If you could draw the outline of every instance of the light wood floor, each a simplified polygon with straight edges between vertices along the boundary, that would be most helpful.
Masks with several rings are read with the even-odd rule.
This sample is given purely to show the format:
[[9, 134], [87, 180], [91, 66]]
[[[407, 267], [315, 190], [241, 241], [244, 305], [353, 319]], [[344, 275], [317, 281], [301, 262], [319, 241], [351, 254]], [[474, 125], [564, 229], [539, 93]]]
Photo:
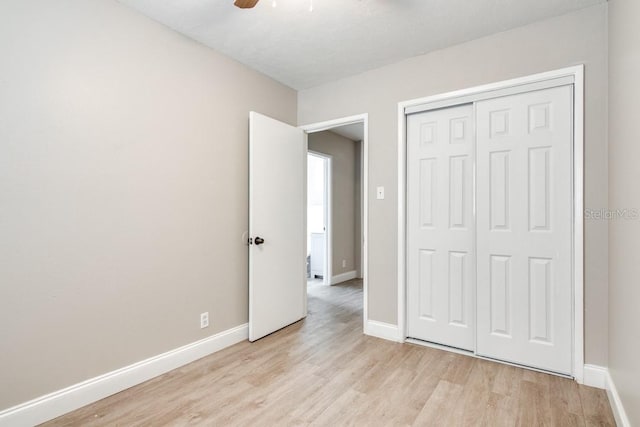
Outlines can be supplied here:
[[334, 426], [350, 425], [369, 426], [439, 425], [482, 426], [597, 426], [615, 426], [605, 391], [581, 386], [570, 380], [420, 346], [394, 343], [362, 335], [362, 285], [358, 280], [337, 286], [310, 286], [308, 318], [255, 343], [244, 342], [52, 421], [47, 426], [95, 425], [122, 426], [196, 425], [219, 426], [278, 426], [301, 425]]

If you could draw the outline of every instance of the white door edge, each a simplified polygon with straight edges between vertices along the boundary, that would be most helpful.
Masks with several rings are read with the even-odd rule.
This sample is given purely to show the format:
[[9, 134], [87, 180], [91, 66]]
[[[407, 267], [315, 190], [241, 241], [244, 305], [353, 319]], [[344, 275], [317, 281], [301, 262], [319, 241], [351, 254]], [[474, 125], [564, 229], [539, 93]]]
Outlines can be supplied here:
[[298, 126], [307, 133], [315, 133], [350, 124], [363, 123], [364, 129], [364, 136], [362, 142], [362, 187], [363, 197], [362, 204], [363, 208], [362, 213], [362, 225], [363, 237], [362, 258], [363, 298], [363, 331], [366, 330], [366, 326], [368, 318], [368, 219], [368, 202], [369, 198], [368, 191], [368, 127], [368, 113], [361, 113], [363, 114], [354, 115], [321, 122], [317, 122]]
[[423, 111], [429, 110], [429, 103], [436, 109], [448, 105], [457, 105], [462, 98], [468, 103], [476, 94], [479, 99], [488, 92], [512, 88], [514, 94], [528, 92], [531, 86], [547, 81], [558, 80], [558, 85], [565, 84], [563, 77], [573, 77], [574, 97], [573, 140], [573, 243], [572, 247], [573, 257], [573, 341], [572, 345], [573, 359], [572, 376], [582, 385], [584, 378], [584, 227], [584, 95], [584, 64], [527, 76], [412, 100], [399, 102], [397, 111], [398, 119], [398, 219], [397, 264], [398, 278], [397, 323], [400, 342], [406, 340], [406, 193], [406, 108], [420, 106]]

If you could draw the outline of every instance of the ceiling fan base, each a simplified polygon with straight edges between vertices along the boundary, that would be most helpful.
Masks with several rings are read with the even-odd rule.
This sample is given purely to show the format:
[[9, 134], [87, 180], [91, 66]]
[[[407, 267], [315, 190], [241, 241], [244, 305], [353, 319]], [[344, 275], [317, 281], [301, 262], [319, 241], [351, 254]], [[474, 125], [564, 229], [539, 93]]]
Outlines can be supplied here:
[[235, 6], [242, 9], [248, 9], [252, 8], [257, 4], [259, 0], [235, 0], [234, 3]]

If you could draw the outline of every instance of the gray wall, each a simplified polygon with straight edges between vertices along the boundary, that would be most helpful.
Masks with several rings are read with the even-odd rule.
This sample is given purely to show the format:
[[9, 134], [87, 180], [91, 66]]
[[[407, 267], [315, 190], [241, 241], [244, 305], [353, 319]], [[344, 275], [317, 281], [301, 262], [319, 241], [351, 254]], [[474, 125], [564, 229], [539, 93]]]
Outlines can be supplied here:
[[[253, 109], [295, 125], [296, 117], [296, 92], [155, 23], [113, 0], [4, 0], [0, 2], [0, 260], [0, 410], [7, 407], [158, 354], [248, 321], [247, 250], [240, 237], [248, 227], [248, 112]], [[199, 329], [199, 313], [210, 311], [211, 327]]]
[[[637, 21], [640, 16], [640, 3], [636, 0], [609, 0], [609, 83], [610, 87], [609, 106], [609, 185], [609, 209], [640, 209], [640, 170], [638, 163], [640, 156], [640, 131], [638, 125], [640, 114], [640, 81], [640, 28]], [[640, 351], [640, 322], [638, 318], [640, 303], [640, 261], [640, 221], [636, 218], [632, 220], [619, 218], [609, 222], [609, 369], [632, 426], [640, 424], [640, 367], [638, 363]]]
[[[397, 318], [397, 102], [579, 64], [586, 64], [585, 187], [586, 208], [599, 209], [607, 206], [607, 129], [606, 110], [607, 88], [607, 5], [600, 5], [407, 60], [312, 89], [300, 91], [298, 97], [298, 124], [307, 124], [362, 113], [369, 113], [369, 289], [369, 317], [374, 320], [395, 324]], [[600, 220], [585, 223], [586, 253], [585, 257], [586, 363], [607, 365], [607, 291], [608, 226]], [[375, 200], [375, 187], [382, 185], [386, 188], [386, 200]]]
[[[356, 163], [358, 159], [357, 150], [358, 146], [354, 141], [329, 131], [308, 134], [308, 146], [310, 150], [330, 155], [332, 156], [332, 179], [331, 183], [332, 201], [332, 218], [331, 231], [332, 243], [332, 275], [336, 275], [347, 272], [357, 270], [356, 257], [357, 222], [356, 220], [359, 188], [356, 182]], [[346, 260], [346, 267], [342, 267], [342, 260]]]

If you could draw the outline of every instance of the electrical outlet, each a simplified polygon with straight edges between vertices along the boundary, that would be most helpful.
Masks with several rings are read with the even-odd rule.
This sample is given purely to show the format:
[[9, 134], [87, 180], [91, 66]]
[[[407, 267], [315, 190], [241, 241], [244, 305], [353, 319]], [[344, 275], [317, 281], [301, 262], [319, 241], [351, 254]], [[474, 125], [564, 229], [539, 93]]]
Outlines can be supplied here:
[[209, 312], [205, 312], [200, 314], [200, 327], [203, 328], [207, 328], [209, 325]]
[[347, 263], [346, 260], [342, 260], [342, 267], [345, 268], [346, 268]]

